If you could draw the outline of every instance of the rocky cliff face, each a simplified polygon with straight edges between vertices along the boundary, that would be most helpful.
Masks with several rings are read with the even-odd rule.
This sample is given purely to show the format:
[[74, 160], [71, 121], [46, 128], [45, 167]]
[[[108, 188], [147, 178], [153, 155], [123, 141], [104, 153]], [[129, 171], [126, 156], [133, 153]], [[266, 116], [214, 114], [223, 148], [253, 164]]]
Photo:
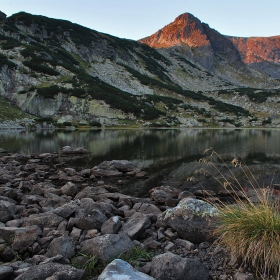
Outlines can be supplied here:
[[[36, 16], [21, 12], [5, 19], [0, 26], [0, 94], [24, 111], [36, 116], [49, 117], [57, 120], [98, 122], [102, 124], [133, 123], [158, 126], [167, 125], [198, 126], [221, 125], [221, 120], [227, 120], [237, 125], [250, 124], [255, 117], [259, 107], [256, 103], [260, 102], [266, 113], [262, 115], [262, 121], [273, 114], [268, 97], [277, 100], [278, 90], [271, 90], [279, 86], [280, 72], [274, 71], [274, 76], [261, 69], [245, 63], [244, 55], [239, 52], [234, 42], [189, 14], [184, 14], [155, 34], [138, 42], [119, 38], [92, 30], [67, 21], [51, 19], [43, 16]], [[252, 87], [266, 88], [266, 91], [260, 91]]]
[[252, 68], [256, 69], [263, 72], [271, 77], [278, 78], [280, 74], [280, 36], [274, 36], [272, 37], [251, 37], [247, 38], [237, 37], [228, 37], [233, 43], [239, 51], [242, 57], [243, 61], [247, 64]]
[[213, 66], [214, 61], [213, 56], [214, 56], [213, 51], [211, 47], [211, 43], [208, 38], [205, 32], [201, 21], [189, 13], [185, 13], [176, 18], [173, 22], [158, 31], [154, 34], [148, 37], [141, 39], [140, 42], [141, 42], [155, 48], [168, 48], [176, 46], [187, 46], [191, 49], [196, 60], [198, 62], [204, 67], [210, 70]]
[[[208, 70], [212, 71], [221, 76], [230, 80], [233, 73], [231, 70], [229, 75], [225, 73], [225, 69], [221, 70], [226, 62], [228, 69], [232, 67], [244, 74], [249, 75], [255, 75], [249, 70], [253, 69], [270, 76], [274, 78], [279, 77], [280, 73], [278, 64], [280, 56], [280, 36], [264, 38], [246, 38], [225, 36], [221, 34], [190, 14], [185, 13], [175, 19], [174, 22], [166, 26], [151, 36], [142, 39], [139, 41], [152, 47], [159, 48], [170, 48], [179, 46], [191, 50], [191, 56], [195, 61]], [[239, 83], [235, 78], [234, 83]], [[239, 77], [239, 82], [243, 79]]]

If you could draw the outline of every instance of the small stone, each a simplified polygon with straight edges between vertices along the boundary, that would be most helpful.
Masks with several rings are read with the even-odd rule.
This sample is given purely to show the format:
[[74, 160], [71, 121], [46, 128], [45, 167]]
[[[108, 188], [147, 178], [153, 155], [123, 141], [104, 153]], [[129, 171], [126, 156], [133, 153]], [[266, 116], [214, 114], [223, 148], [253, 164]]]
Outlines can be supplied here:
[[254, 280], [254, 278], [252, 274], [249, 274], [238, 272], [234, 275], [234, 280]]
[[165, 246], [164, 251], [166, 252], [174, 250], [176, 247], [172, 242], [167, 242], [169, 243]]
[[176, 234], [169, 229], [168, 228], [165, 232], [164, 230], [164, 235], [171, 240], [174, 240], [178, 237], [177, 234]]

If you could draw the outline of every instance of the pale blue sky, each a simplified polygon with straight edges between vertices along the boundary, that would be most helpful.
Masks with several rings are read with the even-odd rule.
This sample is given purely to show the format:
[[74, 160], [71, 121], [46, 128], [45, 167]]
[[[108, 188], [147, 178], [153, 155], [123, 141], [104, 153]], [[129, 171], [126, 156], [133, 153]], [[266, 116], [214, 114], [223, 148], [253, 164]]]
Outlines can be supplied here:
[[66, 19], [98, 31], [110, 34], [121, 38], [138, 39], [151, 35], [161, 28], [173, 21], [176, 17], [185, 12], [191, 13], [203, 22], [207, 23], [213, 28], [226, 35], [239, 36], [267, 36], [280, 35], [280, 0], [230, 0], [173, 0], [171, 1], [161, 0], [55, 0], [0, 0], [0, 10], [9, 16], [14, 13], [21, 11], [48, 16], [54, 18]]

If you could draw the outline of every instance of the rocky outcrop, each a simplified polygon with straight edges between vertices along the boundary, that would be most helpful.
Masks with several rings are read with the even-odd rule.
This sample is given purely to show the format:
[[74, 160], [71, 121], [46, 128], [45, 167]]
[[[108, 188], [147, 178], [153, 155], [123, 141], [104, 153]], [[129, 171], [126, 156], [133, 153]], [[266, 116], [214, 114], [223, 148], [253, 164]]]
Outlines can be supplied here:
[[7, 15], [1, 11], [0, 12], [0, 24], [5, 22]]
[[[179, 49], [182, 55], [191, 59], [212, 72], [224, 77], [233, 83], [240, 83], [240, 85], [245, 85], [246, 81], [241, 77], [249, 74], [252, 78], [256, 75], [256, 71], [250, 71], [251, 68], [274, 78], [279, 77], [280, 72], [279, 68], [280, 42], [279, 36], [264, 38], [257, 37], [247, 38], [224, 36], [214, 29], [210, 28], [208, 24], [203, 23], [198, 19], [189, 13], [185, 13], [176, 18], [173, 22], [169, 24], [151, 36], [141, 39], [140, 42], [156, 48], [173, 49]], [[226, 69], [232, 74], [227, 74], [220, 69]]]
[[213, 67], [214, 59], [214, 55], [213, 51], [211, 47], [211, 43], [206, 34], [203, 27], [201, 21], [189, 13], [185, 13], [176, 18], [173, 23], [171, 23], [151, 36], [141, 39], [140, 42], [156, 48], [168, 48], [176, 46], [187, 46], [192, 49], [193, 57], [197, 62], [207, 69], [211, 69]]

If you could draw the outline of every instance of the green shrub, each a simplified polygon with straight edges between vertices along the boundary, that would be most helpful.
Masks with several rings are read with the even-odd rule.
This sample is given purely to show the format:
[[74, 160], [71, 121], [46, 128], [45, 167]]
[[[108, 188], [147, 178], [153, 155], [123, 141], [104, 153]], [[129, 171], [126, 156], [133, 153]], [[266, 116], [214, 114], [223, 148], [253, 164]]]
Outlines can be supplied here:
[[11, 40], [13, 41], [8, 41], [4, 43], [1, 43], [1, 48], [4, 50], [12, 49], [16, 47], [19, 47], [23, 44], [21, 43], [20, 42], [16, 40]]
[[99, 122], [95, 121], [94, 122], [93, 120], [89, 122], [89, 125], [92, 126], [98, 127], [102, 127], [102, 126]]
[[7, 57], [1, 54], [0, 55], [0, 68], [1, 68], [6, 65], [7, 65], [9, 69], [15, 68], [17, 65], [11, 61], [7, 59]]
[[63, 125], [66, 126], [72, 126], [72, 123], [70, 122], [63, 122]]
[[32, 70], [38, 72], [53, 76], [57, 76], [61, 74], [57, 71], [45, 65], [40, 64], [37, 62], [32, 60], [30, 61], [24, 61], [23, 64], [28, 67]]

